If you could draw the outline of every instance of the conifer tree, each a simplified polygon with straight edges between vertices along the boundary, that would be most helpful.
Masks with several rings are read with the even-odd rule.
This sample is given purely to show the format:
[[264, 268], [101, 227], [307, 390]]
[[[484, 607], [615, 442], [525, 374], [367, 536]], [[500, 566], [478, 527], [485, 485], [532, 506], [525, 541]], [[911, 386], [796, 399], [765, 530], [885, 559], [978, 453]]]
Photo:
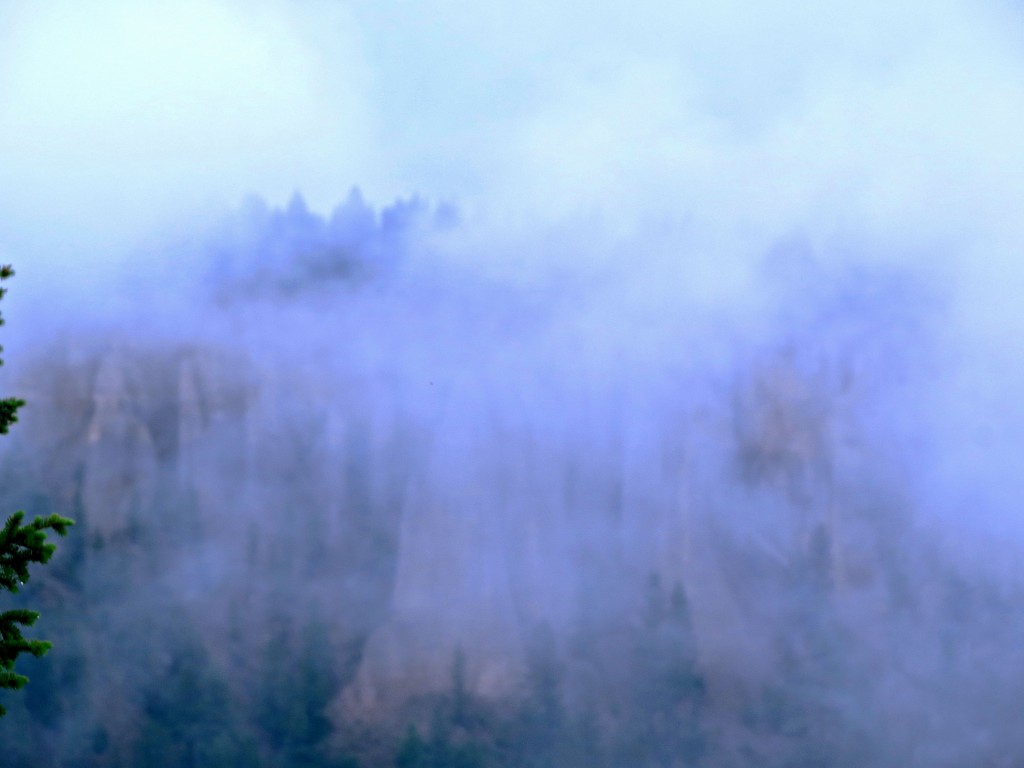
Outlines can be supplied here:
[[[24, 512], [18, 511], [11, 516], [0, 531], [0, 591], [16, 593], [29, 577], [29, 565], [33, 563], [46, 563], [55, 551], [55, 545], [46, 541], [48, 530], [64, 536], [72, 521], [54, 514], [47, 517], [39, 517], [27, 524], [23, 524]], [[51, 642], [27, 639], [22, 635], [22, 628], [32, 626], [40, 614], [22, 607], [0, 612], [0, 689], [20, 689], [28, 682], [28, 678], [14, 671], [15, 660], [24, 652], [40, 657], [50, 649]], [[0, 400], [0, 434], [7, 434], [9, 427], [17, 421], [17, 411], [24, 404], [23, 400], [11, 397]], [[0, 266], [0, 282], [14, 275], [11, 266]], [[0, 717], [7, 712], [0, 704]], [[0, 299], [7, 290], [0, 287]]]

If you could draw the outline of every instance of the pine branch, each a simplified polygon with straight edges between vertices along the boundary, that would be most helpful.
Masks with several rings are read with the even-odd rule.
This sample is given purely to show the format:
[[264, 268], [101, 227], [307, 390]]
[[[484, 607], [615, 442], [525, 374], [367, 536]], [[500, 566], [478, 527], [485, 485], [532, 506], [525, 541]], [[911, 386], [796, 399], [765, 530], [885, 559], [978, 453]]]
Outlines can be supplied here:
[[[34, 563], [46, 564], [55, 552], [56, 545], [47, 541], [47, 534], [51, 531], [63, 537], [75, 522], [55, 514], [36, 518], [28, 524], [23, 524], [24, 512], [19, 511], [11, 515], [0, 530], [0, 590], [17, 593], [29, 578], [29, 566]], [[28, 678], [15, 672], [14, 665], [20, 654], [25, 653], [41, 658], [53, 645], [46, 641], [25, 639], [21, 628], [33, 626], [39, 617], [39, 612], [18, 608], [0, 613], [0, 689], [20, 689], [28, 682]], [[25, 402], [18, 398], [0, 399], [0, 434], [6, 434], [10, 426], [17, 421], [17, 411]], [[14, 273], [10, 265], [0, 265], [0, 281], [10, 278]], [[0, 288], [0, 300], [7, 290]], [[0, 717], [7, 713], [0, 705]]]

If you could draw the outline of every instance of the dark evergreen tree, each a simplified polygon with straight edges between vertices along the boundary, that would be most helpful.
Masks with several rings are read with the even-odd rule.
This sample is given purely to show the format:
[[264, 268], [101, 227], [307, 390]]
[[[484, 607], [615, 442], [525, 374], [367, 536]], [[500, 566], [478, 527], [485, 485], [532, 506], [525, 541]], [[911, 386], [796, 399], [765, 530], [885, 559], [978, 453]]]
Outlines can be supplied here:
[[829, 543], [826, 530], [819, 527], [811, 538], [807, 552], [790, 566], [783, 583], [790, 602], [783, 614], [788, 630], [781, 644], [777, 677], [761, 691], [760, 699], [744, 717], [748, 726], [770, 736], [774, 745], [771, 753], [757, 758], [758, 764], [781, 768], [839, 768], [886, 763], [876, 752], [877, 740], [872, 737], [880, 724], [869, 722], [871, 677], [859, 665], [856, 647], [836, 610], [837, 602], [832, 583]]
[[330, 644], [327, 624], [315, 618], [296, 631], [293, 618], [280, 614], [272, 619], [273, 629], [264, 649], [261, 677], [255, 709], [255, 724], [277, 761], [290, 766], [324, 766], [332, 756], [328, 744], [332, 726], [324, 712], [338, 692], [339, 681]]
[[425, 740], [414, 725], [410, 724], [397, 750], [394, 761], [396, 768], [481, 768], [488, 763], [488, 755], [494, 751], [492, 742], [494, 723], [480, 701], [470, 691], [466, 678], [466, 656], [460, 648], [454, 652], [450, 690], [433, 701], [429, 712], [431, 719], [429, 738]]
[[702, 720], [706, 685], [697, 666], [696, 645], [687, 597], [680, 583], [675, 584], [670, 596], [666, 597], [660, 577], [653, 573], [648, 582], [645, 620], [633, 639], [632, 679], [624, 717], [614, 745], [616, 763], [663, 768], [689, 767], [699, 764], [706, 748]]
[[398, 749], [395, 760], [395, 768], [426, 768], [430, 764], [427, 746], [415, 726], [410, 725]]
[[174, 650], [170, 663], [144, 694], [143, 701], [144, 720], [136, 747], [134, 764], [172, 768], [239, 768], [259, 765], [256, 741], [247, 735], [236, 718], [227, 686], [213, 667], [198, 638], [188, 636]]
[[519, 747], [521, 752], [515, 764], [537, 768], [554, 768], [562, 763], [566, 735], [566, 713], [562, 695], [562, 675], [560, 670], [554, 634], [550, 627], [546, 624], [536, 627], [527, 649], [526, 682], [525, 696], [517, 725]]
[[[0, 531], [0, 589], [16, 593], [29, 578], [29, 564], [48, 562], [55, 550], [55, 545], [46, 541], [48, 530], [64, 536], [72, 521], [54, 514], [38, 517], [28, 524], [23, 524], [24, 513], [20, 511], [12, 515]], [[22, 635], [22, 628], [32, 626], [39, 617], [39, 613], [23, 608], [14, 608], [0, 613], [0, 689], [20, 689], [28, 682], [28, 678], [14, 671], [15, 663], [20, 654], [27, 653], [37, 657], [44, 655], [51, 647], [51, 642], [27, 639]], [[17, 421], [17, 411], [25, 402], [17, 398], [0, 399], [0, 434], [6, 434], [10, 426]], [[11, 266], [1, 266], [0, 280], [6, 280], [14, 274]], [[0, 704], [0, 717], [7, 712]], [[0, 287], [0, 299], [7, 290]]]

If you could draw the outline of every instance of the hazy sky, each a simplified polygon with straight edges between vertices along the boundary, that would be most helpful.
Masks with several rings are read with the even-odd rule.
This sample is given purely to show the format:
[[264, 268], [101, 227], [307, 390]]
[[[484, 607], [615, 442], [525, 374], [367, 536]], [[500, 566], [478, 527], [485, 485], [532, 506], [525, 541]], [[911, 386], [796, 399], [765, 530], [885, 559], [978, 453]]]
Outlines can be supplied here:
[[473, 3], [451, 0], [254, 0], [50, 0], [5, 0], [0, 6], [0, 207], [6, 232], [68, 224], [106, 231], [216, 200], [230, 204], [250, 190], [281, 199], [297, 188], [324, 206], [358, 183], [373, 197], [418, 192], [497, 207], [502, 213], [556, 218], [588, 206], [697, 215], [734, 228], [772, 229], [796, 225], [966, 228], [1004, 216], [1024, 184], [1019, 136], [1024, 107], [1024, 47], [1019, 44], [1020, 13], [996, 3], [936, 2], [728, 2], [519, 0]]

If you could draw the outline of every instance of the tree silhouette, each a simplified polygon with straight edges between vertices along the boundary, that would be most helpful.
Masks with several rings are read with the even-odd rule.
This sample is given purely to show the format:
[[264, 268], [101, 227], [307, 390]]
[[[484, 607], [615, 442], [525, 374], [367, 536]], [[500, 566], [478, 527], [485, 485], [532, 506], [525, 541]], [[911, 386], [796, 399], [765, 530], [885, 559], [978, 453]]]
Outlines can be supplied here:
[[[27, 524], [23, 524], [24, 512], [18, 511], [11, 516], [0, 531], [0, 589], [16, 593], [29, 578], [29, 564], [48, 562], [55, 550], [55, 545], [46, 541], [48, 530], [64, 536], [73, 522], [55, 514], [38, 518]], [[38, 657], [44, 655], [53, 645], [49, 642], [24, 638], [21, 628], [33, 626], [40, 613], [22, 608], [15, 608], [0, 613], [0, 689], [20, 689], [28, 682], [28, 678], [14, 671], [15, 662], [22, 652]], [[7, 434], [10, 426], [17, 421], [17, 411], [24, 404], [23, 400], [11, 397], [0, 400], [0, 434]], [[13, 277], [13, 269], [8, 265], [0, 267], [0, 281]], [[7, 713], [0, 704], [0, 717]], [[7, 290], [0, 287], [0, 299]]]

